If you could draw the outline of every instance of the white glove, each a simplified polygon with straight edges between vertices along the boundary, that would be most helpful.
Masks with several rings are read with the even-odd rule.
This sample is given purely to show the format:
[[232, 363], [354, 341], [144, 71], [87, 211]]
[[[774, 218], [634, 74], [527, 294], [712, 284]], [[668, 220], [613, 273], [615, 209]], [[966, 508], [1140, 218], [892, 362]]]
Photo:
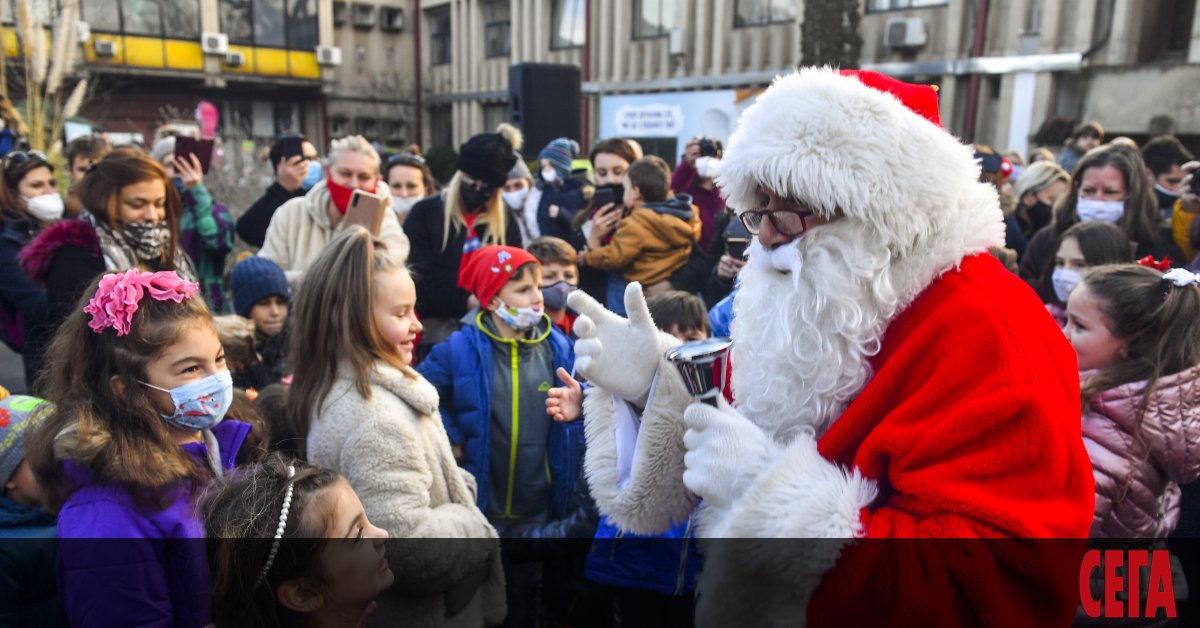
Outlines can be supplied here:
[[572, 329], [578, 338], [575, 347], [575, 369], [591, 383], [620, 398], [642, 407], [646, 405], [652, 383], [664, 353], [680, 342], [657, 329], [650, 316], [640, 284], [632, 281], [626, 288], [624, 298], [628, 319], [622, 318], [605, 308], [583, 291], [574, 291], [568, 297], [568, 306], [579, 314]]
[[729, 406], [722, 397], [718, 399], [719, 408], [697, 402], [689, 406], [683, 417], [687, 428], [683, 439], [687, 452], [684, 457], [685, 469], [682, 480], [691, 491], [714, 507], [727, 508], [749, 488], [754, 480], [774, 459], [781, 449], [763, 430]]

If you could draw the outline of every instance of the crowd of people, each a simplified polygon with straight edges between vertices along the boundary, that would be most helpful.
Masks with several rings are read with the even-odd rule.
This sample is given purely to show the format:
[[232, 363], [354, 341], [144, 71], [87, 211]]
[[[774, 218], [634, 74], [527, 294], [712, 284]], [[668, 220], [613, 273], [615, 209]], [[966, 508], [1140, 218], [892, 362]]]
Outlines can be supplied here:
[[[718, 182], [725, 150], [721, 138], [695, 137], [679, 155], [647, 155], [633, 138], [603, 138], [584, 156], [575, 138], [555, 138], [526, 163], [521, 131], [507, 124], [462, 143], [452, 177], [439, 183], [417, 147], [384, 157], [360, 135], [334, 139], [324, 154], [303, 136], [281, 137], [268, 153], [275, 179], [249, 208], [227, 208], [208, 190], [198, 157], [177, 153], [178, 137], [166, 134], [149, 149], [110, 146], [100, 137], [77, 138], [65, 148], [70, 188], [57, 190], [54, 161], [37, 151], [10, 151], [0, 170], [0, 335], [25, 361], [26, 391], [0, 399], [0, 535], [42, 539], [3, 548], [0, 582], [17, 591], [0, 604], [17, 625], [331, 626], [335, 625], [692, 626], [698, 574], [704, 562], [692, 513], [655, 534], [636, 534], [599, 508], [583, 466], [589, 440], [575, 343], [595, 326], [567, 302], [579, 290], [618, 315], [627, 315], [631, 283], [642, 284], [652, 325], [682, 342], [726, 335], [744, 310], [734, 305], [749, 252], [768, 233], [819, 232], [827, 224], [798, 210], [732, 212]], [[1036, 293], [1075, 351], [1081, 391], [1081, 433], [1095, 469], [1094, 537], [1164, 540], [1173, 533], [1200, 536], [1200, 497], [1183, 488], [1200, 476], [1200, 318], [1200, 242], [1198, 163], [1177, 138], [1160, 136], [1139, 147], [1124, 137], [1107, 142], [1100, 123], [1087, 122], [1058, 151], [1034, 150], [1028, 158], [976, 144], [980, 182], [992, 184], [1004, 215], [1005, 245], [990, 251]], [[344, 220], [355, 193], [372, 193], [388, 208], [376, 232]], [[235, 237], [255, 251], [235, 257]]]

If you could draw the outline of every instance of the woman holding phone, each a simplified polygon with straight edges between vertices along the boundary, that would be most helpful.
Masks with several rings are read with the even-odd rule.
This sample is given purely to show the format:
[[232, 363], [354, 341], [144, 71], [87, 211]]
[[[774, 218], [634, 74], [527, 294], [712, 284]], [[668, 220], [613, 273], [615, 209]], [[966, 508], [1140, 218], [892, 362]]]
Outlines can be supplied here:
[[343, 226], [355, 192], [367, 193], [379, 198], [384, 210], [378, 236], [403, 263], [409, 252], [409, 240], [401, 226], [394, 211], [390, 211], [390, 196], [380, 178], [381, 158], [366, 138], [356, 135], [333, 140], [327, 161], [328, 167], [325, 179], [315, 184], [304, 196], [291, 199], [278, 208], [271, 219], [263, 246], [258, 255], [271, 259], [284, 269], [290, 283], [296, 282]]
[[[212, 142], [207, 140], [207, 152], [202, 149], [199, 142], [191, 138], [167, 137], [157, 141], [150, 155], [163, 166], [182, 200], [179, 228], [179, 244], [193, 262], [202, 291], [213, 314], [226, 313], [229, 309], [224, 280], [225, 257], [233, 249], [236, 224], [225, 205], [217, 203], [203, 182], [204, 174], [212, 155]], [[177, 145], [183, 150], [177, 151]]]

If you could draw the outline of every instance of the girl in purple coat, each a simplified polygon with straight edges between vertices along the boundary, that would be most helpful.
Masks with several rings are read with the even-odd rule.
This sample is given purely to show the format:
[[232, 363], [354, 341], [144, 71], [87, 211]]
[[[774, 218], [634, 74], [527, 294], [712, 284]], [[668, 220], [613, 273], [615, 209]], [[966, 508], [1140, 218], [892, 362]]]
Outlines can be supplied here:
[[61, 326], [49, 349], [44, 394], [56, 407], [34, 435], [27, 451], [50, 508], [58, 512], [58, 588], [72, 626], [203, 626], [209, 623], [209, 575], [203, 547], [203, 527], [196, 510], [196, 499], [203, 488], [236, 464], [240, 447], [251, 428], [248, 424], [223, 420], [232, 400], [232, 381], [211, 316], [195, 283], [181, 279], [174, 271], [148, 272], [135, 269], [101, 276], [85, 294], [90, 295]]

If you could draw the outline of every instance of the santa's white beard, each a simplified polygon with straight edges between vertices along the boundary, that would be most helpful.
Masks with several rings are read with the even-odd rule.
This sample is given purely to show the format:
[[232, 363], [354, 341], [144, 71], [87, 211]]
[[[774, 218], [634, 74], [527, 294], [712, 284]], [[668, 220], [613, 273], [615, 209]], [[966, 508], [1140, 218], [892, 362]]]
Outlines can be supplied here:
[[892, 257], [878, 239], [856, 223], [842, 219], [815, 229], [796, 241], [768, 252], [756, 239], [751, 247], [749, 261], [740, 273], [741, 287], [734, 300], [732, 382], [737, 409], [783, 444], [802, 431], [812, 430], [820, 437], [868, 382], [872, 374], [868, 358], [879, 351], [882, 333], [902, 301], [892, 279]]

